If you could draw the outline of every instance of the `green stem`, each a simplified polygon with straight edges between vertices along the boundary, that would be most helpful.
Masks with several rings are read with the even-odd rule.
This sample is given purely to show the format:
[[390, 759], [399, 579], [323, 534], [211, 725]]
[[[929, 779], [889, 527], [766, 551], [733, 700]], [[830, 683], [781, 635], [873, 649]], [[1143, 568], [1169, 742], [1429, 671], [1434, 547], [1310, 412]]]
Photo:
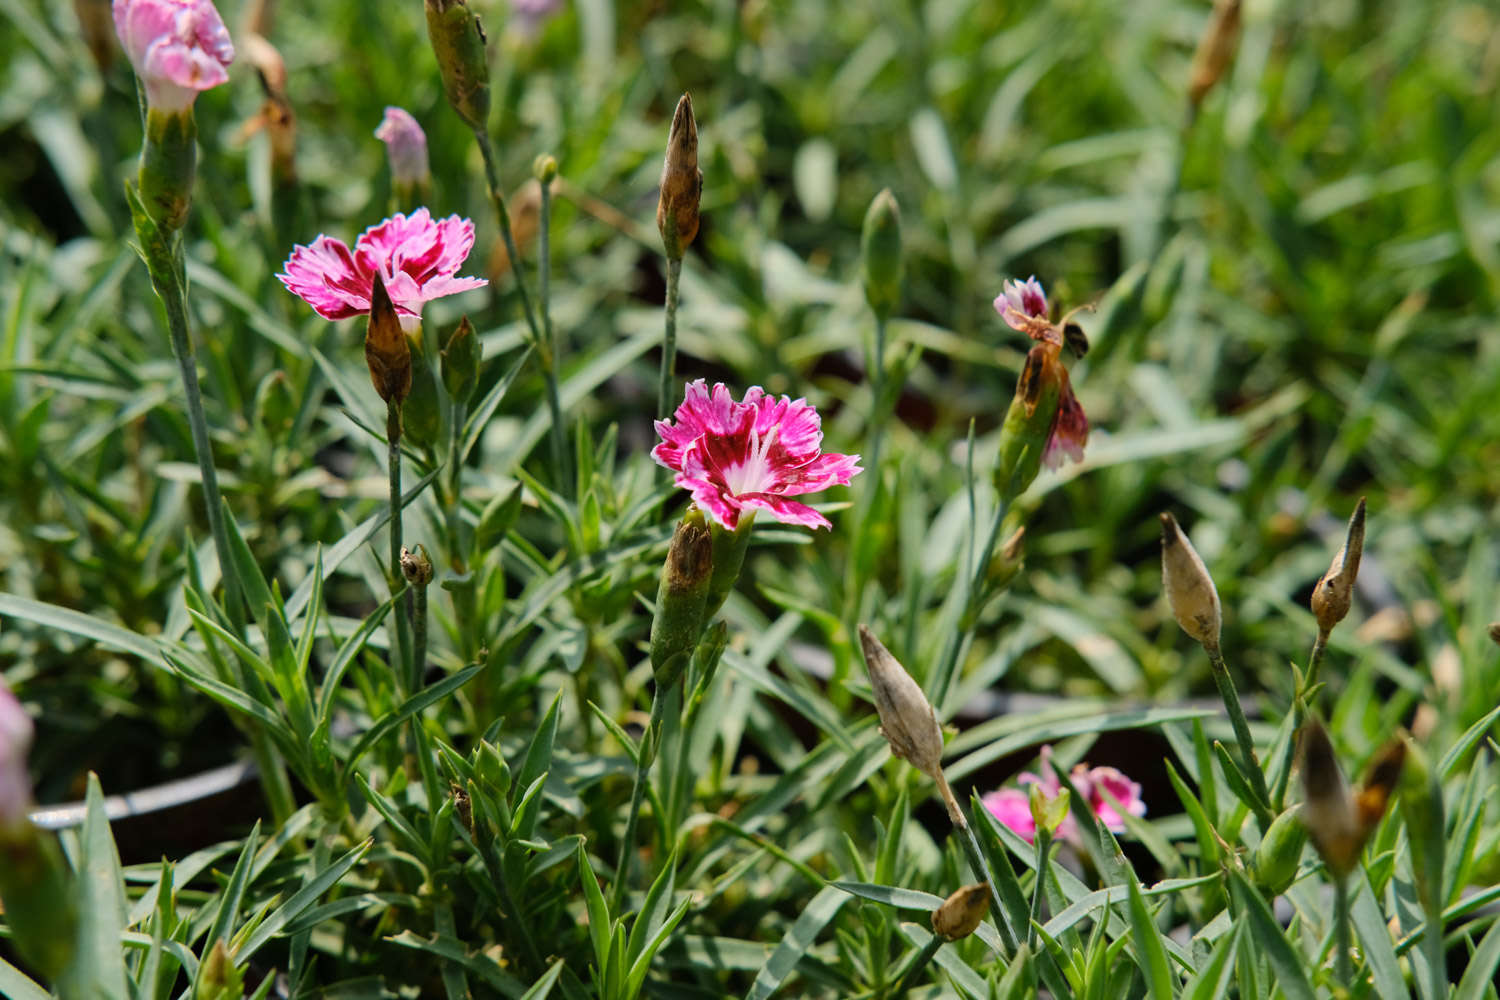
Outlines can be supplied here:
[[659, 382], [658, 405], [658, 416], [662, 419], [670, 418], [676, 396], [674, 384], [675, 374], [677, 315], [680, 293], [680, 278], [682, 266], [682, 257], [667, 259], [666, 295], [664, 315], [664, 332]]
[[482, 155], [488, 189], [497, 214], [497, 218], [503, 241], [510, 259], [512, 272], [523, 308], [523, 313], [531, 333], [533, 344], [541, 341], [541, 331], [533, 307], [513, 235], [509, 213], [499, 182], [492, 145], [488, 135], [483, 129], [476, 129], [474, 133]]
[[1269, 825], [1269, 805], [1271, 800], [1265, 781], [1264, 774], [1257, 757], [1245, 714], [1228, 668], [1217, 645], [1204, 645], [1210, 659], [1214, 678], [1229, 716], [1240, 751], [1242, 765], [1251, 784], [1251, 789], [1258, 799], [1256, 811], [1263, 824]]
[[1429, 997], [1433, 1000], [1441, 1000], [1445, 993], [1446, 983], [1446, 965], [1443, 943], [1443, 909], [1441, 901], [1436, 898], [1436, 893], [1429, 893], [1422, 936], [1422, 945], [1426, 959], [1429, 988]]
[[954, 598], [960, 602], [961, 611], [957, 627], [949, 631], [936, 667], [931, 675], [931, 689], [930, 699], [940, 710], [945, 701], [960, 654], [975, 625], [976, 613], [988, 595], [984, 591], [988, 567], [999, 538], [1009, 505], [1002, 496], [997, 501], [997, 509], [979, 556], [960, 577], [960, 590]]
[[[403, 510], [402, 506], [400, 441], [402, 432], [402, 408], [399, 400], [388, 400], [387, 424], [389, 501], [390, 505], [388, 582], [393, 594], [403, 586], [404, 580], [400, 557], [403, 544]], [[412, 663], [411, 628], [414, 604], [413, 594], [409, 590], [406, 596], [404, 612], [392, 615], [392, 628], [396, 642], [393, 652], [392, 670], [399, 684], [404, 682], [408, 695], [416, 690], [411, 686], [410, 673]]]
[[941, 936], [933, 934], [931, 938], [915, 956], [889, 995], [891, 1000], [900, 1000], [914, 984], [945, 942]]
[[1048, 854], [1051, 836], [1046, 829], [1037, 828], [1035, 835], [1035, 843], [1037, 855], [1035, 879], [1030, 915], [1030, 923], [1027, 929], [1026, 940], [1027, 947], [1034, 949], [1036, 944], [1036, 928], [1040, 923]]
[[1350, 956], [1351, 943], [1349, 901], [1348, 890], [1345, 878], [1336, 876], [1334, 884], [1335, 896], [1334, 930], [1335, 972], [1337, 983], [1346, 990], [1350, 987], [1352, 976]]
[[991, 917], [997, 928], [1007, 953], [1014, 954], [1019, 944], [1006, 918], [1004, 904], [998, 889], [998, 882], [985, 860], [972, 824], [965, 819], [959, 840], [972, 871], [989, 885], [991, 897]]
[[887, 321], [884, 313], [876, 312], [875, 317], [875, 334], [874, 353], [870, 365], [871, 384], [873, 393], [870, 421], [871, 428], [867, 467], [874, 470], [873, 486], [869, 488], [872, 499], [878, 489], [880, 459], [887, 415], [882, 404], [885, 387], [885, 351], [887, 335]]
[[611, 892], [611, 912], [619, 913], [623, 902], [630, 860], [634, 852], [637, 822], [651, 767], [655, 759], [666, 700], [664, 691], [655, 690], [653, 696], [650, 719], [641, 740], [637, 756], [632, 795], [625, 829], [620, 843], [614, 881]]
[[562, 493], [566, 496], [572, 495], [573, 489], [566, 435], [560, 399], [558, 373], [560, 349], [553, 331], [550, 313], [550, 212], [551, 201], [550, 182], [541, 184], [539, 246], [539, 306], [541, 317], [540, 358], [543, 364], [550, 420], [550, 437], [553, 468]]
[[[1316, 683], [1316, 676], [1326, 653], [1329, 631], [1320, 628], [1309, 657], [1308, 669], [1303, 678], [1301, 688], [1294, 693], [1293, 708], [1293, 724], [1291, 733], [1292, 751], [1295, 752], [1295, 743], [1305, 718], [1307, 706], [1307, 699]], [[1271, 804], [1273, 811], [1279, 814], [1283, 808], [1292, 768], [1289, 764], [1277, 774], [1272, 793]]]
[[427, 638], [427, 583], [416, 583], [409, 588], [408, 596], [412, 603], [412, 640], [413, 652], [409, 677], [409, 691], [414, 693], [421, 688], [425, 669]]

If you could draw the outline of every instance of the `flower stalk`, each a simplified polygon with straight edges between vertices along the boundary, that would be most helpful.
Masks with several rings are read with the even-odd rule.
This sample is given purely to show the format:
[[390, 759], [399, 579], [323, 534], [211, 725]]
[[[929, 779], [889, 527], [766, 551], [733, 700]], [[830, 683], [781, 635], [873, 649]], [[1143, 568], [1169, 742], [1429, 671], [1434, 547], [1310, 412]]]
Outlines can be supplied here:
[[690, 95], [685, 93], [678, 102], [670, 129], [661, 177], [657, 221], [667, 262], [664, 333], [659, 381], [658, 415], [665, 418], [673, 406], [672, 384], [675, 376], [676, 333], [680, 278], [684, 252], [697, 235], [703, 176], [697, 158], [698, 135]]

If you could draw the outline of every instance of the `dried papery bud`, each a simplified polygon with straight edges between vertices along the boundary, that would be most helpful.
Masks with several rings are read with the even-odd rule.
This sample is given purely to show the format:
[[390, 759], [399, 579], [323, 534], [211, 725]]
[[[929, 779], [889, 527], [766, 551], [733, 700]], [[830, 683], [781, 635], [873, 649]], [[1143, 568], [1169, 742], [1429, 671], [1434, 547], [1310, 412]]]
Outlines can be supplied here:
[[101, 74], [107, 74], [111, 67], [117, 50], [110, 0], [74, 0], [74, 7], [82, 36], [89, 51]]
[[[510, 197], [507, 202], [511, 218], [512, 233], [518, 252], [524, 255], [535, 240], [540, 230], [541, 184], [534, 178], [526, 180]], [[486, 270], [492, 279], [498, 280], [510, 270], [512, 265], [509, 253], [502, 237], [497, 236], [493, 244]]]
[[1160, 518], [1163, 533], [1162, 544], [1163, 581], [1173, 615], [1184, 631], [1211, 651], [1218, 650], [1222, 618], [1219, 598], [1212, 578], [1186, 535], [1170, 513], [1161, 513]]
[[1318, 851], [1331, 871], [1341, 878], [1353, 868], [1364, 841], [1355, 813], [1353, 796], [1325, 729], [1317, 717], [1309, 717], [1302, 727], [1299, 746], [1304, 794], [1301, 817]]
[[1365, 537], [1366, 503], [1362, 496], [1350, 518], [1345, 542], [1325, 574], [1314, 588], [1311, 600], [1311, 608], [1323, 633], [1331, 631], [1347, 614], [1351, 606], [1353, 589], [1358, 571]]
[[969, 936], [976, 930], [988, 912], [990, 900], [990, 888], [988, 882], [979, 882], [964, 886], [954, 892], [937, 908], [931, 911], [931, 923], [934, 933], [950, 942]]
[[906, 760], [937, 783], [952, 822], [960, 828], [966, 828], [967, 824], [942, 771], [943, 733], [933, 708], [924, 693], [903, 667], [864, 624], [859, 625], [859, 638], [870, 678], [880, 720], [880, 731], [889, 744], [895, 757]]
[[1370, 763], [1360, 787], [1355, 794], [1355, 809], [1356, 817], [1367, 836], [1384, 814], [1391, 795], [1400, 779], [1406, 757], [1406, 744], [1404, 740], [1396, 738], [1387, 743]]
[[703, 621], [713, 569], [713, 547], [706, 517], [696, 505], [691, 506], [675, 528], [660, 581], [650, 639], [650, 656], [654, 675], [659, 689], [664, 691], [676, 683], [687, 666], [703, 632]]
[[374, 387], [384, 402], [402, 403], [410, 391], [412, 380], [412, 364], [411, 351], [394, 305], [389, 297], [382, 276], [377, 272], [372, 279], [371, 302], [365, 345], [365, 355]]
[[425, 547], [419, 543], [412, 549], [402, 546], [400, 553], [399, 560], [404, 579], [413, 586], [420, 587], [428, 586], [433, 577], [433, 566]]
[[424, 0], [429, 38], [437, 60], [446, 95], [451, 106], [473, 130], [482, 131], [486, 129], [490, 103], [489, 77], [485, 50], [486, 38], [479, 20], [464, 0]]
[[700, 220], [699, 215], [703, 177], [698, 165], [698, 136], [690, 95], [685, 93], [677, 105], [669, 135], [660, 183], [661, 188], [657, 212], [657, 223], [668, 259], [679, 260], [697, 234]]
[[1233, 58], [1238, 41], [1240, 21], [1241, 0], [1216, 0], [1210, 21], [1196, 49], [1191, 68], [1189, 87], [1189, 100], [1195, 111], [1206, 95], [1223, 76]]
[[903, 269], [901, 219], [897, 201], [888, 188], [880, 191], [872, 201], [865, 215], [861, 237], [861, 257], [863, 281], [866, 299], [872, 310], [881, 318], [888, 317], [899, 301]]

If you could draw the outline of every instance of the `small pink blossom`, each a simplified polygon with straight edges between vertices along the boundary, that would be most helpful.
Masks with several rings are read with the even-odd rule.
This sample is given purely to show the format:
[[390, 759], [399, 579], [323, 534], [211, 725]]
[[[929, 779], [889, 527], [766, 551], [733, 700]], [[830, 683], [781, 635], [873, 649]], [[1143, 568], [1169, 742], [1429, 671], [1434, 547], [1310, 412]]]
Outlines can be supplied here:
[[8, 688], [0, 682], [0, 828], [14, 825], [25, 818], [31, 797], [31, 791], [26, 761], [33, 734], [32, 722]]
[[819, 414], [806, 400], [768, 397], [760, 387], [749, 388], [742, 401], [735, 401], [721, 382], [710, 391], [701, 379], [688, 384], [684, 401], [675, 414], [675, 421], [657, 421], [655, 426], [663, 441], [651, 451], [657, 463], [675, 472], [674, 483], [690, 491], [695, 501], [721, 526], [736, 529], [742, 511], [766, 510], [780, 522], [816, 528], [831, 526], [829, 521], [807, 505], [786, 498], [821, 491], [835, 485], [847, 485], [860, 470], [858, 456], [820, 452], [822, 436]]
[[413, 186], [427, 184], [430, 177], [427, 141], [423, 129], [412, 115], [400, 107], [387, 106], [382, 121], [373, 134], [386, 144], [393, 184]]
[[297, 245], [277, 278], [327, 320], [337, 320], [369, 313], [373, 276], [378, 270], [405, 329], [412, 330], [419, 324], [423, 304], [434, 299], [486, 286], [486, 279], [455, 276], [474, 244], [474, 223], [455, 215], [434, 222], [425, 206], [409, 216], [399, 213], [364, 231], [358, 238], [352, 251], [343, 241], [322, 234], [309, 246]]
[[1063, 381], [1057, 413], [1043, 453], [1043, 465], [1054, 471], [1061, 467], [1067, 459], [1077, 462], [1082, 462], [1089, 431], [1089, 422], [1068, 381]]
[[1008, 325], [1021, 332], [1031, 333], [1035, 325], [1032, 321], [1036, 319], [1047, 320], [1049, 309], [1043, 286], [1032, 275], [1024, 282], [1009, 280], [1004, 282], [1001, 293], [994, 301], [994, 307]]
[[[1147, 808], [1141, 797], [1141, 786], [1115, 768], [1107, 766], [1089, 767], [1081, 762], [1070, 771], [1069, 778], [1079, 797], [1085, 801], [1098, 822], [1114, 833], [1126, 832], [1126, 824], [1119, 812], [1103, 793], [1107, 790], [1132, 816], [1144, 816]], [[997, 819], [1029, 842], [1034, 841], [1035, 823], [1030, 811], [1028, 794], [1018, 789], [1004, 788], [986, 794], [981, 801]], [[1052, 749], [1049, 744], [1041, 748], [1041, 775], [1023, 771], [1016, 781], [1022, 786], [1037, 784], [1050, 797], [1055, 797], [1062, 789], [1062, 784], [1051, 764]], [[1058, 829], [1058, 836], [1076, 844], [1081, 840], [1076, 822], [1071, 811]]]
[[231, 39], [212, 0], [113, 0], [112, 14], [119, 39], [145, 89], [149, 108], [170, 112], [181, 112], [190, 108], [198, 93], [228, 81], [227, 67], [235, 55]]

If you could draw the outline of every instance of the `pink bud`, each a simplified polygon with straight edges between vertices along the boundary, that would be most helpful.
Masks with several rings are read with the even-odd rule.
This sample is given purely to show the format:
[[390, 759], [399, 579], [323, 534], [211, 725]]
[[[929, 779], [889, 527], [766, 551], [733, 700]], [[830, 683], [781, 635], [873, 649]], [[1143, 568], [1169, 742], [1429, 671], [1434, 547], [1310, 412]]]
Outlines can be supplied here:
[[413, 116], [400, 107], [386, 106], [384, 119], [374, 133], [375, 137], [386, 143], [387, 147], [393, 185], [397, 187], [420, 187], [429, 183], [430, 175], [427, 142], [424, 131]]
[[211, 0], [113, 0], [112, 11], [118, 37], [146, 91], [148, 107], [165, 112], [182, 112], [190, 108], [198, 92], [228, 81], [226, 68], [235, 56], [230, 36]]

